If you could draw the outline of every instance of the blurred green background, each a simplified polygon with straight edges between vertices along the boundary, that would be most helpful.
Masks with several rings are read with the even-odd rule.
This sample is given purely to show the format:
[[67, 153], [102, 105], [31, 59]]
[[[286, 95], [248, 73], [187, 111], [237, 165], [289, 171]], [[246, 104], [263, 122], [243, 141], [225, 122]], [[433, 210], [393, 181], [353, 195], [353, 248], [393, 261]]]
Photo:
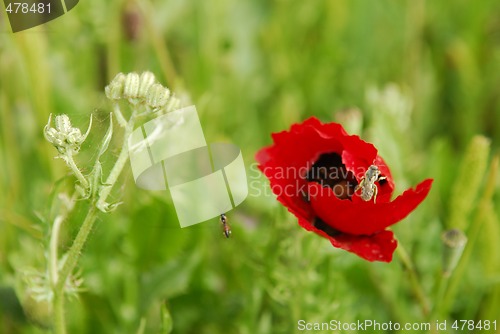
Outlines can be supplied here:
[[[500, 196], [484, 193], [489, 185], [495, 191], [499, 186], [488, 167], [500, 144], [500, 2], [492, 0], [477, 1], [317, 1], [206, 1], [186, 0], [156, 1], [82, 1], [67, 14], [45, 25], [12, 35], [5, 14], [0, 19], [0, 333], [45, 333], [50, 322], [47, 305], [31, 298], [25, 273], [35, 270], [45, 273], [50, 227], [58, 204], [57, 193], [71, 191], [75, 180], [42, 134], [49, 114], [68, 113], [76, 126], [86, 130], [91, 112], [96, 120], [77, 160], [88, 173], [98, 145], [106, 129], [111, 108], [102, 90], [118, 72], [151, 70], [163, 84], [197, 107], [207, 141], [231, 141], [242, 149], [250, 183], [250, 197], [239, 207], [228, 214], [234, 235], [228, 240], [224, 239], [217, 219], [181, 230], [168, 192], [148, 192], [135, 187], [128, 167], [112, 197], [125, 203], [110, 215], [101, 214], [77, 266], [84, 281], [82, 293], [65, 304], [69, 333], [135, 333], [142, 326], [147, 334], [160, 332], [163, 305], [170, 311], [174, 333], [294, 333], [301, 318], [309, 322], [375, 320], [382, 322], [436, 322], [422, 314], [411, 287], [409, 275], [396, 255], [392, 263], [369, 263], [352, 254], [333, 248], [328, 241], [301, 229], [294, 218], [270, 196], [257, 196], [267, 186], [252, 166], [256, 150], [271, 143], [270, 133], [282, 130], [313, 115], [326, 122], [341, 121], [348, 130], [375, 144], [393, 172], [398, 194], [428, 176], [436, 180], [427, 201], [393, 229], [413, 261], [421, 285], [431, 306], [440, 298], [442, 230], [460, 226], [470, 239], [465, 257], [450, 280], [455, 290], [441, 319], [495, 320], [500, 334], [500, 224], [497, 218]], [[64, 225], [60, 251], [67, 250], [87, 210], [82, 201]], [[470, 139], [479, 134], [491, 139], [491, 151], [478, 155]], [[103, 167], [107, 174], [119, 147], [113, 145]]]

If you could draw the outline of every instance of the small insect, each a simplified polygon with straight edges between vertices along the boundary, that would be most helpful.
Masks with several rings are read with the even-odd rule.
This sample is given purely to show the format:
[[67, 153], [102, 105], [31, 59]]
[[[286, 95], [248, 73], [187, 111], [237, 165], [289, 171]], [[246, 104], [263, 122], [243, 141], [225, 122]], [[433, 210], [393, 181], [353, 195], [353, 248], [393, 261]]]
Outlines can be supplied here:
[[361, 198], [365, 201], [370, 201], [373, 196], [374, 202], [376, 204], [376, 198], [378, 191], [378, 186], [374, 183], [382, 180], [386, 180], [386, 177], [382, 176], [380, 171], [378, 167], [372, 164], [367, 170], [364, 176], [359, 184], [354, 191], [361, 189]]
[[228, 220], [225, 214], [221, 214], [220, 217], [220, 222], [222, 227], [223, 233], [223, 235], [227, 238], [229, 238], [231, 234], [231, 229], [228, 223]]

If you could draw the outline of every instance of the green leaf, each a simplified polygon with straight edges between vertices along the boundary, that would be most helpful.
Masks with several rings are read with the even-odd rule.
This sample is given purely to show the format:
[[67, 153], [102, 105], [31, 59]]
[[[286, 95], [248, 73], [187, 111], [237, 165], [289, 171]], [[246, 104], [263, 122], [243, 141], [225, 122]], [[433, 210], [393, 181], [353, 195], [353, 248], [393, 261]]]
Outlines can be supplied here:
[[161, 307], [161, 320], [162, 324], [161, 333], [164, 334], [170, 334], [173, 328], [173, 321], [170, 313], [166, 305], [163, 303]]
[[112, 113], [110, 113], [110, 123], [107, 131], [103, 139], [99, 148], [99, 152], [97, 157], [97, 161], [98, 161], [108, 148], [113, 134], [113, 122]]

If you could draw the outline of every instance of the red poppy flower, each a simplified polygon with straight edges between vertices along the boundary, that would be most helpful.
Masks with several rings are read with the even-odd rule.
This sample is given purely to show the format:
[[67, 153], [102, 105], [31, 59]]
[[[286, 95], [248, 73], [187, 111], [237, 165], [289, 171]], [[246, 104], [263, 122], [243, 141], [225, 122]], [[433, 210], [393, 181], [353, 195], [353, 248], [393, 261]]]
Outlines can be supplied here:
[[[415, 209], [425, 198], [430, 190], [433, 179], [428, 179], [420, 183], [413, 189], [409, 189], [392, 201], [394, 183], [389, 169], [373, 145], [362, 140], [358, 136], [348, 135], [340, 124], [334, 123], [323, 124], [317, 119], [313, 117], [300, 124], [293, 125], [290, 130], [272, 134], [274, 144], [259, 151], [256, 156], [260, 169], [270, 181], [270, 185], [278, 200], [296, 216], [300, 225], [307, 230], [312, 231], [330, 240], [333, 246], [352, 252], [367, 260], [390, 262], [397, 243], [388, 227], [403, 219]], [[364, 176], [371, 165], [378, 172], [371, 181]]]

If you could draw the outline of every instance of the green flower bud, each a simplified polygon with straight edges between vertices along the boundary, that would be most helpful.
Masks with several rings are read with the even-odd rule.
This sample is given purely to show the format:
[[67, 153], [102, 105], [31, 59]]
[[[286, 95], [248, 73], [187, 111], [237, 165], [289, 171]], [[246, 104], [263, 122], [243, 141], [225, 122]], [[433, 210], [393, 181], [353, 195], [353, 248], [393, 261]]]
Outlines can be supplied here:
[[139, 97], [139, 92], [140, 78], [138, 74], [134, 72], [132, 73], [127, 74], [125, 81], [123, 96], [128, 99], [135, 99]]
[[150, 107], [155, 109], [160, 108], [166, 105], [168, 101], [170, 96], [170, 90], [164, 87], [160, 84], [153, 84], [149, 89], [146, 96], [146, 102]]
[[63, 133], [69, 133], [72, 129], [70, 120], [68, 116], [64, 114], [56, 116], [55, 122], [55, 126], [57, 131]]
[[69, 118], [66, 114], [56, 116], [54, 123], [55, 123], [55, 128], [50, 127], [52, 114], [49, 118], [48, 122], [44, 129], [44, 135], [47, 141], [48, 141], [58, 150], [61, 155], [68, 154], [76, 154], [80, 149], [81, 144], [85, 141], [89, 133], [92, 123], [92, 116], [87, 132], [83, 135], [79, 129], [72, 126]]
[[141, 74], [140, 77], [139, 91], [138, 94], [140, 98], [145, 98], [147, 97], [147, 93], [149, 89], [156, 81], [154, 74], [152, 72], [146, 71]]
[[126, 77], [123, 73], [118, 73], [108, 86], [105, 87], [105, 93], [107, 98], [111, 100], [117, 100], [123, 98], [124, 88], [125, 81]]

